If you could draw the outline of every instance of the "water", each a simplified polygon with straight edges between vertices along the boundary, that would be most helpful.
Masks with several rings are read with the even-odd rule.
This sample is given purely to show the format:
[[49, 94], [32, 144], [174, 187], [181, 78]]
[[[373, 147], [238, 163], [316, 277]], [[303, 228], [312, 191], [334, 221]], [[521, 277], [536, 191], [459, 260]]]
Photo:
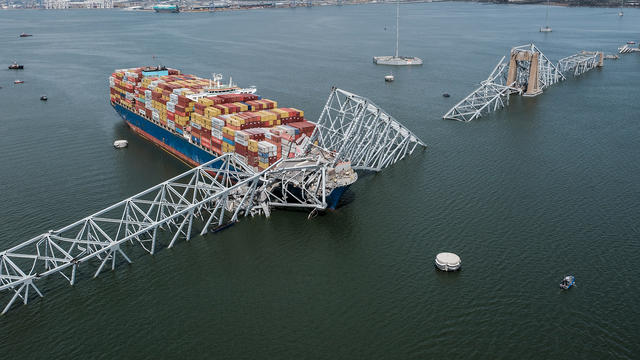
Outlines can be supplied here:
[[[616, 9], [552, 8], [550, 14], [551, 35], [538, 33], [546, 12], [544, 6], [504, 6], [467, 3], [404, 4], [401, 9], [400, 54], [421, 57], [426, 64], [419, 68], [393, 68], [396, 82], [388, 84], [382, 78], [392, 69], [371, 64], [371, 56], [393, 54], [395, 5], [346, 6], [200, 14], [161, 14], [108, 11], [0, 11], [0, 65], [17, 60], [27, 68], [22, 72], [0, 71], [0, 195], [0, 247], [4, 248], [78, 219], [187, 169], [183, 164], [131, 133], [108, 104], [107, 78], [113, 69], [159, 62], [203, 76], [222, 71], [242, 85], [256, 85], [263, 95], [305, 110], [311, 119], [317, 118], [332, 84], [369, 97], [404, 123], [430, 146], [377, 175], [363, 176], [346, 196], [347, 204], [333, 213], [308, 221], [302, 212], [276, 212], [270, 219], [252, 218], [220, 233], [193, 240], [152, 256], [133, 253], [134, 263], [91, 279], [88, 268], [74, 288], [53, 277], [40, 285], [46, 297], [15, 308], [0, 319], [0, 354], [8, 358], [266, 358], [320, 358], [419, 359], [440, 357], [483, 358], [636, 358], [640, 355], [639, 244], [640, 159], [638, 155], [640, 56], [633, 54], [606, 63], [605, 68], [554, 86], [535, 99], [516, 98], [508, 109], [467, 124], [441, 120], [443, 114], [482, 81], [510, 47], [534, 42], [554, 61], [586, 48], [614, 52], [625, 40], [638, 40], [640, 11], [628, 8], [620, 19]], [[463, 271], [453, 274], [435, 273], [432, 260], [439, 251], [455, 251], [463, 259]], [[575, 274], [578, 287], [564, 293], [557, 285], [565, 274]], [[116, 152], [110, 144], [120, 137], [129, 140], [129, 149]], [[34, 33], [34, 38], [18, 39], [20, 32]], [[37, 100], [45, 93], [49, 102]]]

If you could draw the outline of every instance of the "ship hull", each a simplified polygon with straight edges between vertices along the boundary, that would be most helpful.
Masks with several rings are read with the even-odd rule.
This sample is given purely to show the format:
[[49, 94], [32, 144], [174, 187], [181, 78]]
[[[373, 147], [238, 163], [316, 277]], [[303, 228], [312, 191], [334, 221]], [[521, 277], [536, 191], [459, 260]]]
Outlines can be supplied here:
[[[111, 104], [119, 115], [124, 119], [126, 123], [135, 133], [153, 143], [167, 152], [189, 165], [195, 167], [209, 161], [219, 156], [202, 149], [192, 144], [185, 138], [173, 133], [169, 130], [162, 127], [131, 111], [123, 106], [116, 103]], [[349, 186], [342, 186], [333, 189], [326, 199], [328, 209], [333, 210], [338, 206], [341, 197]]]

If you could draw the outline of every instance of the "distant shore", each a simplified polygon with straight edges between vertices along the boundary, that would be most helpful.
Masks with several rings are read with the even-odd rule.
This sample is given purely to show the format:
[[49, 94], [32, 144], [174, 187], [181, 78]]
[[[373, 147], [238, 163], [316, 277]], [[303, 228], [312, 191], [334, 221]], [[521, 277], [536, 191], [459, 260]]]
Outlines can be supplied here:
[[[257, 1], [253, 4], [249, 1], [229, 5], [222, 7], [218, 7], [212, 8], [208, 6], [209, 3], [200, 2], [194, 3], [187, 8], [181, 8], [179, 12], [212, 12], [242, 10], [249, 10], [273, 8], [283, 8], [306, 7], [354, 5], [377, 4], [392, 4], [396, 1], [362, 0], [336, 0], [314, 1], [297, 0], [292, 3], [282, 2], [278, 3], [274, 1], [270, 4], [265, 4], [264, 1]], [[544, 0], [517, 0], [513, 1], [505, 0], [400, 0], [400, 3], [406, 4], [413, 3], [448, 2], [469, 2], [493, 4], [514, 5], [545, 5], [548, 3]], [[588, 2], [582, 1], [577, 2], [557, 1], [549, 2], [550, 6], [571, 7], [615, 8], [620, 8], [620, 4], [616, 2], [607, 2], [603, 3], [597, 0], [593, 0]], [[117, 3], [113, 9], [150, 12], [154, 11], [151, 7], [129, 6], [131, 4], [123, 3]], [[0, 10], [38, 9], [45, 10], [41, 7], [10, 7], [2, 6]], [[640, 7], [640, 0], [636, 2], [630, 2], [625, 4], [625, 8], [636, 8]], [[63, 8], [67, 10], [74, 9], [89, 9], [89, 8], [78, 6], [83, 3], [77, 2], [71, 7]], [[102, 8], [91, 8], [91, 10], [99, 10]]]

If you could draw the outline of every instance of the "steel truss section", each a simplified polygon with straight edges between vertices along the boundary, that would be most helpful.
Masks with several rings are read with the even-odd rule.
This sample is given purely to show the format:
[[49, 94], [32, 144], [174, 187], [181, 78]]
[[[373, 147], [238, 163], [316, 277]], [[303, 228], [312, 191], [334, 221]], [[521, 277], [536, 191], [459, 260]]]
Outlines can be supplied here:
[[573, 70], [574, 76], [579, 76], [594, 68], [602, 66], [602, 62], [603, 54], [599, 52], [584, 52], [572, 55], [559, 60], [558, 64], [558, 68], [564, 73]]
[[[523, 54], [529, 54], [531, 59], [536, 59], [538, 64], [537, 69], [537, 89], [541, 91], [550, 86], [558, 82], [566, 79], [560, 70], [544, 54], [535, 44], [528, 44], [512, 48], [511, 53], [511, 57], [516, 59]], [[517, 79], [515, 87], [521, 88], [530, 87], [532, 71], [531, 66], [533, 60], [516, 61], [518, 66], [517, 73]], [[530, 91], [526, 91], [525, 95]]]
[[495, 111], [504, 107], [509, 104], [509, 95], [513, 93], [522, 93], [521, 89], [513, 87], [514, 83], [510, 84], [511, 86], [506, 85], [506, 70], [508, 65], [505, 61], [505, 57], [503, 56], [487, 79], [481, 82], [481, 86], [475, 90], [449, 110], [443, 117], [445, 119], [468, 122], [480, 117], [484, 114]]
[[426, 148], [425, 144], [414, 134], [382, 109], [368, 99], [341, 89], [333, 88], [318, 121], [317, 126], [312, 135], [310, 145], [317, 140], [320, 146], [337, 153], [334, 163], [341, 161], [350, 161], [353, 169], [357, 170], [380, 171], [409, 155], [419, 146]]
[[189, 241], [196, 226], [202, 236], [211, 229], [217, 230], [237, 221], [240, 216], [262, 214], [269, 216], [271, 207], [304, 208], [313, 210], [310, 215], [327, 208], [327, 199], [335, 189], [348, 186], [357, 180], [355, 169], [379, 171], [412, 153], [418, 145], [425, 146], [418, 138], [389, 115], [366, 98], [338, 89], [333, 89], [312, 139], [318, 139], [320, 146], [306, 137], [295, 158], [279, 160], [269, 167], [259, 172], [248, 166], [234, 154], [228, 153], [67, 226], [37, 236], [0, 253], [0, 301], [8, 297], [1, 314], [5, 313], [19, 300], [26, 305], [33, 294], [42, 297], [43, 293], [36, 283], [56, 274], [74, 286], [80, 269], [97, 277], [107, 266], [114, 270], [120, 262], [132, 263], [129, 253], [138, 248], [153, 255], [160, 247], [171, 247], [180, 241]]
[[469, 122], [486, 114], [503, 108], [509, 104], [509, 95], [514, 94], [526, 96], [535, 96], [542, 93], [543, 89], [565, 79], [561, 71], [533, 44], [529, 44], [512, 48], [509, 55], [509, 61], [503, 56], [487, 79], [481, 82], [480, 86], [470, 94], [451, 108], [442, 118], [445, 119]]
[[192, 234], [194, 219], [205, 222], [200, 234], [204, 234], [212, 227], [219, 227], [228, 222], [236, 222], [239, 216], [249, 214], [253, 204], [253, 198], [260, 179], [260, 174], [255, 173], [230, 154], [226, 154], [67, 226], [60, 229], [42, 234], [0, 253], [0, 292], [12, 294], [2, 313], [6, 313], [17, 300], [27, 304], [31, 289], [39, 296], [44, 296], [35, 283], [52, 275], [59, 275], [73, 286], [79, 268], [91, 271], [96, 278], [107, 265], [114, 270], [120, 259], [132, 263], [125, 250], [138, 247], [153, 255], [160, 245], [158, 239], [159, 230], [169, 233], [172, 237], [166, 246], [171, 247], [179, 240], [189, 240]]

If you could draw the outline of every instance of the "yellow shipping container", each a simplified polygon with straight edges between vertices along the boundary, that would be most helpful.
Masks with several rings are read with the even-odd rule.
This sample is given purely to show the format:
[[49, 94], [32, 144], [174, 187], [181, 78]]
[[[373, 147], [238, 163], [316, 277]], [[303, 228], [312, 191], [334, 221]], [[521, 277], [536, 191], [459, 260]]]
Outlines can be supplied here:
[[248, 111], [248, 105], [240, 102], [236, 102], [232, 104], [240, 108], [240, 112], [243, 112]]
[[250, 139], [249, 138], [248, 145], [248, 150], [253, 152], [257, 152], [258, 150], [258, 143], [256, 140]]
[[272, 109], [272, 112], [276, 113], [278, 118], [278, 119], [285, 118], [289, 116], [288, 112], [280, 109]]
[[291, 109], [300, 113], [300, 117], [304, 117], [304, 111], [293, 108], [291, 108]]

